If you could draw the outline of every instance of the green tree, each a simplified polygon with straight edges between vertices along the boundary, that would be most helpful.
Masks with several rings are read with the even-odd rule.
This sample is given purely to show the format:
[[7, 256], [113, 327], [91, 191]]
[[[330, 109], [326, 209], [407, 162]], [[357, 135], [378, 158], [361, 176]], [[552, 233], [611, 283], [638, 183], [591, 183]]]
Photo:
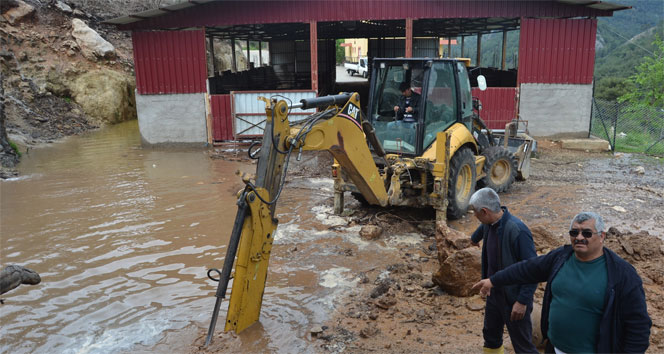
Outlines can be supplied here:
[[657, 36], [654, 43], [654, 52], [651, 56], [644, 58], [643, 62], [637, 67], [637, 73], [627, 80], [631, 84], [636, 88], [619, 97], [619, 102], [627, 102], [633, 105], [643, 105], [653, 107], [664, 107], [664, 73], [664, 42]]
[[337, 64], [341, 64], [344, 62], [345, 58], [345, 48], [340, 45], [344, 43], [344, 39], [338, 39], [337, 38], [335, 48], [336, 46], [336, 62]]
[[616, 77], [608, 76], [610, 77], [601, 78], [596, 81], [595, 87], [595, 91], [594, 96], [596, 98], [608, 101], [615, 101], [621, 96], [627, 93], [627, 92], [631, 92], [634, 88], [630, 81], [624, 78]]

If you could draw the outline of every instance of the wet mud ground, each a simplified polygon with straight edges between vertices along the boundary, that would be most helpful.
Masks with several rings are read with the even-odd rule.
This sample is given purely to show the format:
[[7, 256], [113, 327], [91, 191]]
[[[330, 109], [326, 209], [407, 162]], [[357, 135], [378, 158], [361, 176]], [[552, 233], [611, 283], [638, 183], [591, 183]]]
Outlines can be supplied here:
[[[377, 225], [384, 230], [378, 239], [365, 241], [387, 246], [387, 251], [372, 255], [353, 245], [334, 246], [335, 239], [314, 240], [296, 245], [285, 246], [293, 262], [302, 262], [302, 254], [316, 248], [327, 248], [338, 254], [336, 262], [347, 264], [353, 282], [347, 291], [339, 294], [320, 323], [306, 323], [307, 329], [296, 334], [306, 341], [303, 351], [328, 352], [477, 352], [481, 350], [484, 300], [478, 296], [458, 297], [447, 294], [431, 282], [431, 275], [438, 270], [433, 213], [418, 209], [362, 207], [359, 203], [346, 200], [346, 214], [334, 225], [322, 229], [356, 232], [363, 225]], [[540, 141], [538, 156], [532, 160], [531, 178], [527, 181], [515, 183], [507, 193], [501, 194], [502, 202], [532, 229], [538, 253], [542, 254], [567, 242], [566, 230], [573, 215], [584, 210], [596, 211], [602, 215], [609, 230], [606, 245], [634, 265], [644, 281], [649, 313], [653, 321], [649, 353], [664, 352], [664, 307], [660, 300], [664, 294], [664, 228], [661, 223], [664, 216], [664, 161], [639, 155], [595, 153], [562, 150], [556, 142]], [[191, 348], [193, 352], [233, 352], [246, 351], [247, 336], [218, 332], [210, 348], [200, 348], [205, 336], [202, 332]], [[297, 167], [286, 187], [285, 195], [312, 193], [306, 181], [310, 177], [326, 176], [328, 168], [323, 161], [317, 165]], [[311, 204], [325, 206], [315, 211], [319, 220], [331, 217], [332, 193], [313, 193]], [[470, 213], [463, 218], [449, 223], [451, 227], [469, 235], [480, 224]], [[542, 283], [536, 294], [536, 303], [540, 303], [544, 287]], [[505, 348], [512, 352], [509, 337], [505, 331]], [[312, 277], [325, 277], [316, 273], [314, 265]], [[280, 350], [269, 345], [261, 349]], [[643, 167], [645, 173], [638, 173], [639, 166]], [[303, 218], [295, 222], [306, 223], [307, 219]]]

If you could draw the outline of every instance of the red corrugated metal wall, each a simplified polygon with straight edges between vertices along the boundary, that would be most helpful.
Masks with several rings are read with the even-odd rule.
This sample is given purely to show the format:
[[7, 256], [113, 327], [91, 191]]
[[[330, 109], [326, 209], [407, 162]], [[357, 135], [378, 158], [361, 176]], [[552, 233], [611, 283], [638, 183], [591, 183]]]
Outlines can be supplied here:
[[519, 83], [554, 83], [587, 84], [592, 83], [594, 69], [595, 47], [597, 19], [522, 19], [520, 33], [518, 77]]
[[229, 25], [264, 23], [282, 23], [319, 21], [384, 20], [393, 20], [409, 18], [471, 18], [494, 17], [582, 17], [611, 16], [612, 12], [549, 0], [529, 1], [511, 0], [479, 0], [473, 1], [463, 0], [449, 1], [377, 0], [277, 1], [251, 1], [249, 5], [244, 1], [216, 1], [130, 24], [121, 27], [126, 29], [169, 28]]
[[231, 102], [231, 94], [224, 94], [222, 95], [210, 95], [211, 110], [212, 116], [212, 120], [213, 140], [216, 141], [233, 140], [233, 122]]
[[207, 74], [204, 30], [191, 30], [189, 31], [165, 31], [133, 32], [132, 36], [137, 89], [140, 94], [200, 93], [206, 92], [206, 82]]
[[482, 91], [477, 88], [472, 89], [472, 96], [479, 98], [482, 104], [482, 109], [480, 112], [480, 116], [485, 122], [490, 129], [504, 129], [506, 124], [516, 117], [516, 103], [515, 99], [518, 89], [516, 88], [507, 88], [495, 87]]

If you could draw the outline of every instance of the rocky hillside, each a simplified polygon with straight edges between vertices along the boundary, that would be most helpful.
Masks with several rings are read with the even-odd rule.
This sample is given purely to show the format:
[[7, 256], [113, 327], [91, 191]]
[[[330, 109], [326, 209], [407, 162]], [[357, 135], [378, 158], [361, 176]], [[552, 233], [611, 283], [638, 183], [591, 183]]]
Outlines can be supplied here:
[[[0, 81], [0, 158], [4, 167], [0, 175], [5, 178], [16, 174], [11, 168], [18, 162], [20, 154], [32, 146], [50, 142], [102, 126], [136, 118], [132, 49], [130, 33], [117, 31], [114, 27], [101, 24], [102, 18], [87, 11], [86, 7], [78, 5], [76, 1], [2, 0], [0, 4], [0, 64], [1, 68]], [[109, 18], [120, 14], [106, 11], [104, 17]], [[94, 1], [82, 1], [81, 4], [94, 4]]]

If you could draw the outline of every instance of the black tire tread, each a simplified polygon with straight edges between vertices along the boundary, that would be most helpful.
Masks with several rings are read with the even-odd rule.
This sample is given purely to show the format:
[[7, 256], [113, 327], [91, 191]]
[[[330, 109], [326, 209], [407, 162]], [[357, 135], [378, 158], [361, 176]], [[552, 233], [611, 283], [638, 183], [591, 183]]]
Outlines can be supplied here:
[[[478, 181], [478, 187], [488, 187], [493, 189], [498, 193], [507, 191], [516, 178], [517, 174], [517, 161], [513, 154], [503, 147], [501, 146], [492, 146], [481, 153], [486, 157], [486, 159], [483, 170], [487, 175]], [[490, 170], [493, 165], [502, 159], [508, 159], [511, 167], [510, 176], [506, 182], [500, 185], [496, 185], [490, 178]]]
[[[450, 160], [450, 166], [448, 186], [448, 200], [447, 215], [449, 219], [459, 219], [467, 212], [469, 205], [468, 203], [471, 195], [474, 193], [475, 187], [476, 172], [475, 165], [475, 157], [471, 149], [464, 147], [458, 150]], [[463, 204], [457, 204], [456, 197], [456, 180], [460, 171], [462, 166], [467, 163], [470, 164], [472, 175], [471, 192], [469, 193], [468, 200]]]

